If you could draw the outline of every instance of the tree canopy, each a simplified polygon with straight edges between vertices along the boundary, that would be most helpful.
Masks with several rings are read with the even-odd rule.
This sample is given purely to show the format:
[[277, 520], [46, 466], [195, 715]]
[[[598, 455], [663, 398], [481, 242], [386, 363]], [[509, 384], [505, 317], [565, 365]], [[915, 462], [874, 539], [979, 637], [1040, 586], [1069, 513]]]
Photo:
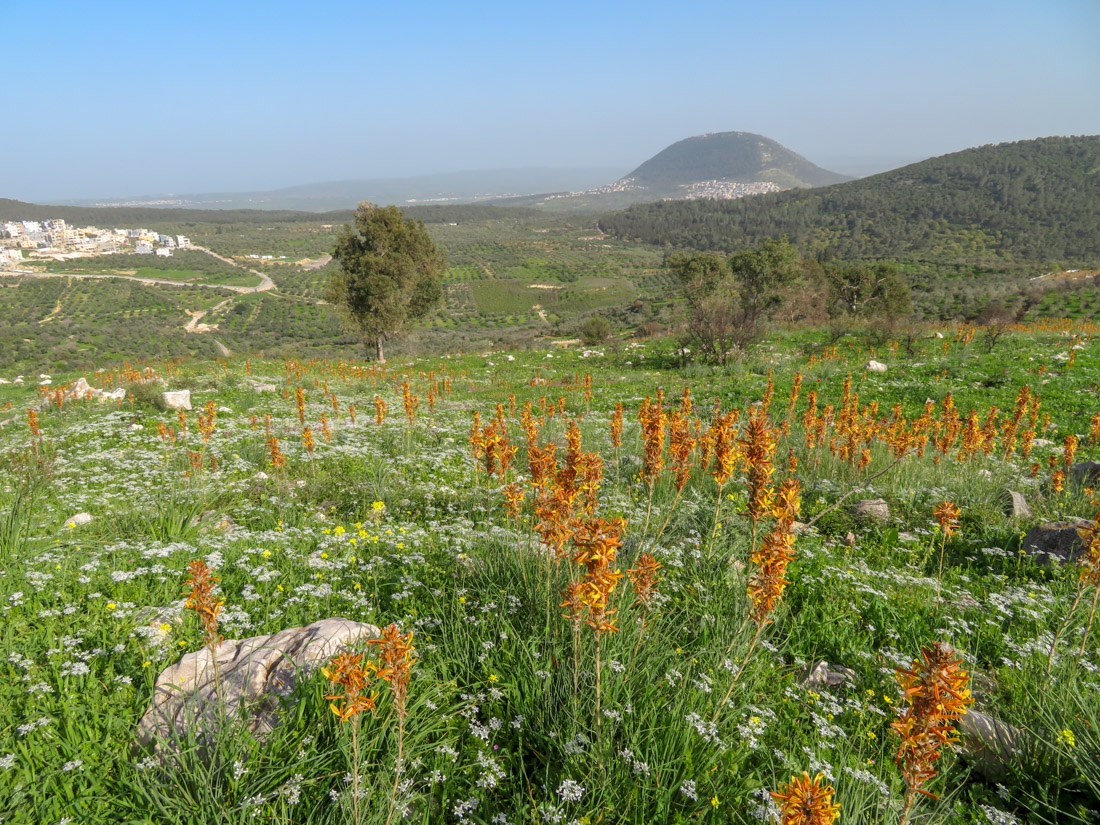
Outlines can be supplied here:
[[378, 360], [384, 361], [383, 342], [404, 332], [410, 322], [424, 317], [439, 304], [443, 296], [442, 275], [446, 268], [445, 254], [437, 248], [420, 220], [407, 219], [396, 206], [381, 207], [364, 201], [355, 212], [355, 226], [345, 225], [338, 236], [333, 255], [340, 268], [330, 281], [326, 295], [329, 301], [339, 307], [345, 318], [367, 343], [376, 345]]

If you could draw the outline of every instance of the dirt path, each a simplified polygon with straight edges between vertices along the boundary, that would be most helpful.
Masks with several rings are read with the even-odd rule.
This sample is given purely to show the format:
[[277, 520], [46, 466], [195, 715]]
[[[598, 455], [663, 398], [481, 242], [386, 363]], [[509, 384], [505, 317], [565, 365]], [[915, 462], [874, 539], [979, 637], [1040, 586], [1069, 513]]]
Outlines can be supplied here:
[[190, 316], [191, 320], [184, 326], [184, 331], [188, 333], [198, 333], [207, 332], [214, 328], [207, 325], [203, 325], [204, 329], [199, 329], [199, 322], [207, 315], [220, 309], [230, 302], [233, 299], [227, 299], [207, 310], [201, 310], [195, 311], [185, 310], [185, 313]]
[[58, 297], [55, 307], [47, 316], [37, 322], [39, 325], [44, 324], [50, 321], [60, 313], [62, 308], [61, 298], [63, 297], [64, 293]]
[[273, 290], [276, 288], [269, 276], [261, 272], [244, 266], [228, 258], [222, 256], [202, 246], [193, 245], [189, 248], [203, 252], [225, 263], [255, 275], [261, 279], [260, 286], [240, 290], [246, 292], [263, 292]]

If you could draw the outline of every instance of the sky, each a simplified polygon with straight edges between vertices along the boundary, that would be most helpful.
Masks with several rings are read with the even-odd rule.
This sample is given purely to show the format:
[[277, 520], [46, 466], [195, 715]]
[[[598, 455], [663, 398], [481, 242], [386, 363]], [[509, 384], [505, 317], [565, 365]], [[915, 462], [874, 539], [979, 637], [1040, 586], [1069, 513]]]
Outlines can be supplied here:
[[1095, 0], [864, 2], [841, 0], [496, 3], [328, 1], [319, 4], [191, 0], [181, 4], [0, 0], [0, 67], [7, 89], [0, 139], [0, 196], [32, 201], [148, 194], [262, 190], [329, 180], [399, 177], [481, 169], [608, 167], [627, 172], [674, 141], [704, 132], [749, 131], [770, 137], [827, 169], [860, 174], [984, 144], [1054, 135], [1100, 133], [1100, 3]]

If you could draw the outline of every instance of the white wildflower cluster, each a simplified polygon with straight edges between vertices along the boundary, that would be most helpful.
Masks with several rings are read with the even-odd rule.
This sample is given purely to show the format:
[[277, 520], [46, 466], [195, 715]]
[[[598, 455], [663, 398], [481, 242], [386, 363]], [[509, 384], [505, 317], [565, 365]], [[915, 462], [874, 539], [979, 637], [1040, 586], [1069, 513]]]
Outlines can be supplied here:
[[766, 789], [760, 789], [753, 793], [762, 801], [750, 809], [750, 815], [755, 819], [762, 822], [779, 822], [781, 815], [780, 810], [774, 800]]
[[634, 775], [649, 776], [650, 772], [650, 767], [646, 762], [636, 758], [635, 754], [629, 749], [623, 748], [619, 754], [630, 766]]
[[505, 772], [498, 762], [491, 757], [486, 751], [479, 751], [477, 757], [478, 764], [482, 768], [482, 772], [476, 783], [477, 787], [488, 790], [496, 789], [500, 782], [505, 776]]
[[988, 805], [982, 805], [981, 808], [986, 818], [991, 825], [1017, 825], [1019, 819], [1013, 814]]
[[685, 716], [685, 719], [705, 741], [724, 751], [729, 747], [718, 735], [717, 726], [714, 722], [705, 720], [697, 712], [691, 712]]
[[585, 789], [582, 785], [570, 779], [563, 780], [558, 789], [558, 794], [561, 799], [566, 802], [578, 802], [583, 796]]

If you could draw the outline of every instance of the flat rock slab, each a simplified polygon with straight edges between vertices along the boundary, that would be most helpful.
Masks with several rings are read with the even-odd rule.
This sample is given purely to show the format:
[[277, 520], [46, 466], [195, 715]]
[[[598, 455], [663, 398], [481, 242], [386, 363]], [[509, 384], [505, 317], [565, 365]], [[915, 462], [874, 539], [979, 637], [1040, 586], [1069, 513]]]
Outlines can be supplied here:
[[1070, 521], [1048, 522], [1031, 528], [1023, 538], [1022, 549], [1028, 554], [1034, 556], [1041, 562], [1046, 562], [1053, 558], [1065, 563], [1075, 560], [1085, 550], [1085, 543], [1077, 531], [1092, 526], [1093, 522], [1083, 519], [1077, 519]]
[[158, 753], [178, 750], [180, 741], [205, 741], [223, 724], [225, 717], [233, 718], [260, 739], [279, 725], [279, 712], [300, 682], [308, 681], [315, 670], [343, 650], [380, 636], [379, 627], [342, 618], [329, 618], [301, 627], [287, 629], [275, 634], [239, 640], [225, 640], [217, 647], [213, 658], [208, 647], [185, 655], [157, 677], [152, 701], [138, 725], [135, 741], [143, 747], [153, 746]]

